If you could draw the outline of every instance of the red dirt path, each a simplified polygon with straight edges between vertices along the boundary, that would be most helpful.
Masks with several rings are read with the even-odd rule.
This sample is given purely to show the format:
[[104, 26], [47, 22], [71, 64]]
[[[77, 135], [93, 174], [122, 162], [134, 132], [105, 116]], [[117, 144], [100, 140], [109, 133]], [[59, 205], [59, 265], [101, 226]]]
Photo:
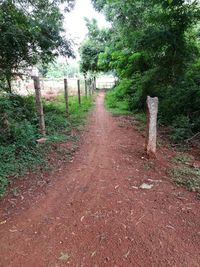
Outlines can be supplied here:
[[[104, 96], [102, 92], [97, 98], [96, 108], [92, 115], [88, 127], [89, 131], [85, 133], [80, 149], [72, 163], [65, 164], [60, 172], [53, 179], [57, 181], [54, 186], [49, 187], [40, 195], [31, 199], [32, 205], [28, 208], [19, 207], [19, 212], [9, 215], [5, 223], [0, 221], [0, 267], [60, 267], [64, 266], [77, 267], [165, 267], [200, 267], [200, 202], [196, 199], [194, 194], [177, 187], [168, 181], [165, 174], [167, 163], [168, 152], [163, 148], [158, 151], [158, 160], [150, 161], [144, 158], [143, 153], [144, 138], [121, 118], [115, 118], [105, 111], [103, 104]], [[155, 185], [149, 191], [138, 188], [144, 182]], [[64, 256], [60, 258], [62, 252]]]

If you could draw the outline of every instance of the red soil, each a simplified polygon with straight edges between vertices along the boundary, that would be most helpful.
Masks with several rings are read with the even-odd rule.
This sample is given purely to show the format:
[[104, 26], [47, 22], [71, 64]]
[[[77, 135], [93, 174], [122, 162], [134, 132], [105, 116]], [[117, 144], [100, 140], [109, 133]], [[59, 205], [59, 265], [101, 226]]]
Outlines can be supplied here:
[[[2, 219], [0, 223], [0, 266], [7, 267], [60, 267], [64, 266], [77, 267], [129, 267], [168, 267], [200, 267], [200, 205], [194, 194], [172, 184], [167, 178], [165, 173], [170, 153], [164, 148], [158, 150], [158, 159], [150, 161], [143, 156], [144, 146], [144, 138], [123, 118], [115, 118], [105, 111], [103, 104], [103, 94], [101, 93], [97, 98], [96, 108], [91, 117], [87, 132], [85, 132], [79, 150], [76, 154], [73, 162], [64, 164], [58, 173], [48, 174], [49, 185], [42, 189], [29, 199], [25, 199], [23, 204], [16, 206], [17, 212], [12, 209], [10, 214], [5, 201], [1, 211]], [[143, 182], [154, 185], [150, 190], [139, 189]]]

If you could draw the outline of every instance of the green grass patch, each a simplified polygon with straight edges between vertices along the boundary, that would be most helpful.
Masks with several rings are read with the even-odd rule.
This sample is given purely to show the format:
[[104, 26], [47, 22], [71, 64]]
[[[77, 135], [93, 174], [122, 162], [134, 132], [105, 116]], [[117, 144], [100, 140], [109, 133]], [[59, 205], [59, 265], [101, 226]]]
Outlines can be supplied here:
[[113, 91], [106, 92], [105, 101], [105, 105], [108, 110], [115, 116], [126, 115], [130, 115], [132, 114], [129, 109], [128, 101], [126, 100], [118, 100], [116, 96], [114, 89]]
[[172, 180], [178, 185], [186, 187], [189, 191], [197, 192], [200, 193], [200, 169], [198, 168], [194, 168], [192, 165], [193, 157], [187, 154], [183, 153], [179, 153], [179, 154], [171, 160], [174, 164], [174, 166], [169, 169], [168, 173]]
[[35, 106], [35, 100], [33, 96], [24, 97], [16, 95], [4, 95], [0, 97], [0, 125], [1, 129], [0, 136], [0, 195], [2, 196], [5, 192], [7, 186], [10, 182], [9, 177], [15, 177], [15, 178], [23, 176], [27, 171], [39, 168], [47, 169], [48, 167], [47, 153], [51, 150], [52, 143], [65, 141], [76, 137], [71, 137], [71, 133], [72, 129], [76, 129], [85, 122], [88, 112], [93, 105], [92, 98], [82, 97], [82, 102], [79, 107], [77, 97], [70, 97], [69, 102], [69, 114], [67, 117], [65, 103], [63, 94], [59, 96], [51, 102], [45, 100], [43, 101], [48, 142], [42, 145], [37, 145], [37, 139], [41, 137], [38, 130], [38, 121]]
[[105, 105], [108, 110], [115, 116], [119, 116], [124, 115], [133, 116], [136, 121], [136, 129], [140, 132], [144, 132], [146, 129], [146, 115], [145, 113], [133, 112], [130, 111], [129, 104], [128, 100], [124, 99], [119, 97], [118, 93], [114, 88], [114, 90], [107, 92], [105, 98]]
[[177, 184], [185, 187], [190, 191], [196, 192], [200, 193], [200, 169], [197, 169], [191, 168], [187, 166], [178, 166], [180, 167], [175, 167], [171, 168], [168, 172], [173, 181]]

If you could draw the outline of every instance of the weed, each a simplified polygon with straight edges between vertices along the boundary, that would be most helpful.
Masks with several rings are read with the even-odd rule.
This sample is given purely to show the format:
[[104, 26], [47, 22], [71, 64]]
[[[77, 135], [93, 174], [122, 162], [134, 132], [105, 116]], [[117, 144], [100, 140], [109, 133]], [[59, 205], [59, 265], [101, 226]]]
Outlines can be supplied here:
[[146, 115], [143, 113], [134, 113], [134, 119], [137, 121], [135, 122], [136, 130], [140, 133], [144, 133], [146, 130], [146, 126], [147, 128], [146, 123]]
[[179, 153], [177, 156], [172, 159], [172, 161], [175, 165], [167, 171], [169, 175], [176, 184], [186, 187], [189, 191], [198, 192], [200, 192], [200, 169], [198, 168], [194, 168], [191, 164], [194, 158], [191, 155], [183, 153]]
[[145, 113], [144, 113], [134, 113], [134, 117], [137, 121], [146, 125], [146, 120], [147, 122], [146, 115]]
[[12, 190], [14, 198], [15, 197], [19, 196], [20, 192], [20, 189], [16, 187], [15, 186]]
[[190, 137], [191, 136], [192, 136], [191, 124], [189, 118], [185, 116], [181, 115], [179, 116], [177, 116], [175, 120], [172, 122], [171, 129], [171, 137], [170, 135], [171, 141], [173, 141], [175, 143], [181, 142]]
[[48, 141], [42, 145], [38, 145], [36, 141], [40, 136], [38, 133], [38, 122], [36, 114], [34, 97], [24, 97], [16, 95], [0, 96], [0, 115], [3, 119], [0, 122], [1, 131], [0, 136], [0, 197], [4, 194], [9, 181], [10, 176], [17, 178], [23, 176], [27, 171], [35, 169], [35, 170], [48, 169], [49, 167], [47, 155], [51, 148], [52, 143], [56, 143], [68, 140], [70, 137], [77, 140], [77, 136], [71, 136], [72, 129], [77, 128], [84, 122], [88, 111], [89, 111], [92, 106], [92, 98], [82, 97], [82, 103], [79, 107], [77, 97], [70, 97], [69, 102], [69, 116], [66, 115], [65, 101], [63, 95], [59, 96], [51, 102], [45, 100], [43, 101]]
[[105, 98], [105, 104], [106, 108], [108, 108], [114, 116], [127, 115], [131, 115], [131, 113], [128, 106], [128, 101], [126, 100], [119, 100], [117, 99], [114, 91], [108, 91]]
[[178, 153], [178, 155], [173, 158], [173, 162], [174, 162], [178, 163], [177, 162], [185, 164], [186, 163], [190, 163], [194, 158], [194, 157], [188, 154], [184, 153]]
[[185, 187], [190, 191], [196, 192], [200, 192], [200, 169], [195, 169], [188, 166], [181, 166], [177, 167], [170, 168], [168, 172], [173, 181], [177, 184]]

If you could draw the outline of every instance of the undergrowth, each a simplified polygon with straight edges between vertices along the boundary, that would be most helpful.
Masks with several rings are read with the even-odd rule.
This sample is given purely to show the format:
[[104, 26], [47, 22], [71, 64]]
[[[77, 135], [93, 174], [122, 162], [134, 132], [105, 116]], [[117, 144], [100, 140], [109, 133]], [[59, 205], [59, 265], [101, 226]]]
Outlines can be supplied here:
[[134, 112], [130, 110], [128, 100], [123, 98], [118, 98], [119, 96], [119, 94], [117, 95], [115, 90], [110, 90], [112, 91], [107, 92], [105, 98], [105, 105], [107, 109], [111, 112], [113, 116], [121, 116], [125, 115], [134, 116], [135, 121], [136, 121], [135, 125], [138, 131], [140, 132], [144, 132], [146, 129], [146, 114], [141, 112]]
[[169, 169], [168, 173], [172, 180], [178, 185], [184, 186], [185, 187], [190, 191], [196, 192], [200, 193], [200, 168], [197, 168], [193, 167], [192, 163], [193, 159], [190, 155], [182, 153], [179, 153], [173, 160], [174, 166]]
[[105, 104], [108, 109], [112, 112], [112, 114], [117, 116], [120, 115], [131, 115], [131, 113], [129, 109], [127, 100], [123, 99], [122, 100], [118, 100], [114, 91], [110, 91], [106, 93], [105, 100]]
[[[194, 168], [192, 165], [193, 158], [189, 155], [184, 153], [179, 153], [173, 160], [173, 167], [168, 170], [168, 173], [172, 180], [178, 185], [185, 186], [188, 190], [200, 193], [200, 168]], [[135, 124], [138, 131], [140, 132], [144, 132], [146, 128], [146, 117], [145, 113], [134, 112], [129, 110], [128, 100], [122, 97], [117, 96], [117, 92], [114, 88], [114, 90], [110, 91], [106, 94], [105, 101], [106, 107], [115, 115], [124, 115], [129, 114], [133, 115], [136, 122]], [[185, 138], [191, 136], [191, 131], [189, 125], [184, 116], [180, 116], [171, 124], [171, 131], [170, 140], [173, 142], [181, 142]]]
[[66, 115], [64, 97], [61, 95], [52, 101], [51, 102], [43, 100], [45, 119], [47, 134], [47, 142], [41, 145], [37, 144], [37, 140], [41, 137], [38, 130], [38, 121], [35, 106], [35, 99], [31, 96], [24, 97], [17, 95], [7, 95], [9, 94], [0, 96], [0, 125], [1, 129], [0, 136], [0, 195], [2, 196], [5, 192], [7, 186], [11, 181], [9, 177], [17, 178], [22, 176], [28, 171], [40, 166], [44, 168], [48, 168], [48, 163], [46, 156], [53, 143], [65, 141], [71, 138], [71, 132], [73, 128], [77, 128], [84, 120], [88, 112], [92, 106], [92, 99], [90, 98], [83, 97], [81, 106], [78, 105], [77, 97], [70, 97], [69, 102], [69, 116]]
[[199, 134], [200, 117], [199, 102], [199, 97], [200, 93], [199, 86], [190, 80], [186, 82], [180, 82], [175, 86], [168, 86], [160, 85], [153, 89], [152, 90], [149, 77], [147, 74], [147, 80], [142, 76], [137, 77], [137, 79], [124, 79], [118, 82], [117, 86], [107, 93], [106, 98], [106, 105], [113, 113], [119, 115], [137, 113], [145, 113], [146, 101], [147, 95], [153, 96], [157, 96], [159, 100], [158, 124], [168, 128], [170, 142], [176, 144], [185, 143], [192, 138]]

